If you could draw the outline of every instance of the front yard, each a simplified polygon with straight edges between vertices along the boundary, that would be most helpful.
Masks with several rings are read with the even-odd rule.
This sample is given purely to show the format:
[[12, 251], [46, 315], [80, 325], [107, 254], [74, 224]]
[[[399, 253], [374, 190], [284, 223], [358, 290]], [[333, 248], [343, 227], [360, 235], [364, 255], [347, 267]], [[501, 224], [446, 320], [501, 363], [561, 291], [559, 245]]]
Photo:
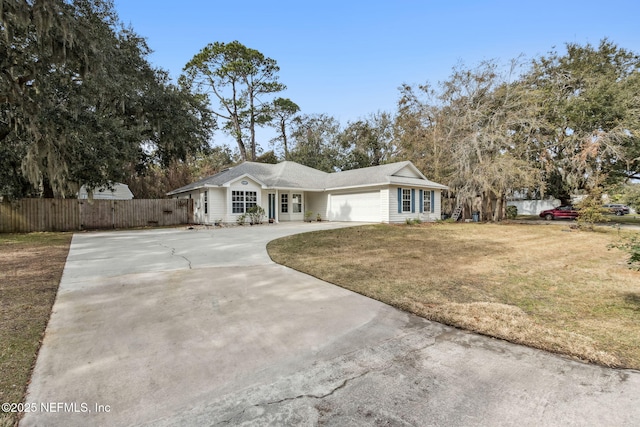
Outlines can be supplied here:
[[[29, 234], [0, 234], [0, 312], [0, 403], [22, 403], [46, 325], [50, 316], [72, 237], [71, 233], [33, 233]], [[17, 424], [18, 414], [0, 412], [0, 427], [10, 426]]]
[[570, 228], [571, 222], [555, 222], [548, 224], [423, 224], [418, 226], [374, 225], [294, 235], [268, 244], [269, 255], [277, 262], [432, 320], [518, 343], [609, 366], [640, 369], [640, 272], [627, 269], [627, 253], [607, 247], [632, 232], [606, 227], [597, 228], [595, 232], [580, 231]]
[[[480, 333], [610, 366], [640, 369], [640, 272], [627, 269], [627, 254], [607, 246], [634, 232], [607, 227], [597, 228], [595, 232], [582, 232], [570, 228], [573, 222], [556, 221], [542, 224], [426, 224], [410, 226], [373, 225], [302, 234], [277, 240], [268, 245], [269, 253], [275, 261], [427, 318]], [[71, 240], [71, 233], [34, 233], [25, 235], [0, 235], [0, 396], [0, 402], [15, 403], [22, 402], [44, 330], [53, 304]], [[0, 413], [0, 427], [10, 426], [17, 422], [16, 414]]]

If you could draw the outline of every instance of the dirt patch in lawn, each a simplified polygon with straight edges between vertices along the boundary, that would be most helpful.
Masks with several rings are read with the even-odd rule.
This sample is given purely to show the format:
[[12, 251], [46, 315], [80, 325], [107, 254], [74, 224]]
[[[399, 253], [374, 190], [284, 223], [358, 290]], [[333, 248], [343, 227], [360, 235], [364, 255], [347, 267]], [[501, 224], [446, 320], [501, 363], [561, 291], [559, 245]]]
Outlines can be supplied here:
[[[68, 233], [33, 233], [29, 234], [0, 234], [0, 322], [0, 403], [22, 403], [44, 331], [50, 315], [67, 256], [72, 235]], [[0, 426], [10, 426], [17, 422], [17, 413], [0, 413]]]
[[277, 240], [268, 245], [269, 253], [274, 261], [435, 321], [522, 344], [609, 366], [640, 369], [640, 272], [629, 270], [626, 263], [627, 254], [607, 246], [623, 238], [626, 232], [609, 228], [599, 228], [594, 233], [571, 229], [568, 223], [541, 225], [503, 224], [444, 224], [414, 226], [374, 225], [302, 234]]

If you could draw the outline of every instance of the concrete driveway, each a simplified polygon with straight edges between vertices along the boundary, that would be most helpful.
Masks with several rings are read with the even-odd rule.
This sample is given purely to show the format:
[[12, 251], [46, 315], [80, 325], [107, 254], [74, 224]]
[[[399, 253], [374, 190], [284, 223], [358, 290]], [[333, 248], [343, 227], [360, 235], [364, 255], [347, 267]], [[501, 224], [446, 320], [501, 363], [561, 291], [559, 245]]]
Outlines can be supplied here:
[[325, 222], [221, 229], [172, 229], [75, 234], [54, 308], [26, 399], [32, 410], [23, 417], [21, 426], [84, 426], [319, 425], [413, 425], [417, 426], [502, 425], [638, 425], [640, 418], [640, 372], [594, 366], [433, 323], [271, 262], [264, 245], [276, 237], [311, 230], [346, 226]]

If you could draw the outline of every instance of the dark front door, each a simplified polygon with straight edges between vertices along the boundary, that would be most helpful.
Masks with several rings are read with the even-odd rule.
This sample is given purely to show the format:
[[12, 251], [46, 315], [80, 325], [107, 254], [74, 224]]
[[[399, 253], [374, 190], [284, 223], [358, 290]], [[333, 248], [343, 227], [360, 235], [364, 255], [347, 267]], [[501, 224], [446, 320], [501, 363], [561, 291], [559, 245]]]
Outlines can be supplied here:
[[275, 219], [276, 209], [276, 195], [272, 193], [268, 193], [268, 218], [271, 219]]

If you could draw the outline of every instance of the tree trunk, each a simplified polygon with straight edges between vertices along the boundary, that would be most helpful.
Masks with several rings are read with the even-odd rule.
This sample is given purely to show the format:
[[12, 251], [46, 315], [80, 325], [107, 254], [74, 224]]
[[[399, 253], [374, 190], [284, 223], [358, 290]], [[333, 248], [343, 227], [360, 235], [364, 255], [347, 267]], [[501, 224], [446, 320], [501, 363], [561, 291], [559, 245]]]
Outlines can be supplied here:
[[286, 124], [284, 120], [281, 120], [280, 126], [283, 140], [284, 155], [284, 159], [287, 160], [289, 159], [288, 147], [286, 133]]
[[256, 115], [254, 101], [253, 88], [248, 92], [252, 95], [249, 96], [250, 104], [250, 121], [249, 125], [250, 135], [250, 149], [251, 157], [250, 161], [255, 161], [257, 156], [256, 149], [256, 136], [255, 131], [256, 119]]
[[236, 140], [238, 147], [240, 151], [241, 157], [243, 161], [247, 161], [247, 155], [246, 148], [243, 141], [241, 136], [236, 136]]
[[50, 182], [48, 178], [44, 177], [42, 182], [43, 188], [42, 198], [54, 198], [54, 192]]
[[493, 214], [493, 221], [499, 221], [503, 219], [503, 195], [499, 192], [496, 198], [495, 208]]
[[481, 221], [488, 220], [491, 218], [491, 193], [483, 193], [482, 207], [480, 215], [480, 219]]

